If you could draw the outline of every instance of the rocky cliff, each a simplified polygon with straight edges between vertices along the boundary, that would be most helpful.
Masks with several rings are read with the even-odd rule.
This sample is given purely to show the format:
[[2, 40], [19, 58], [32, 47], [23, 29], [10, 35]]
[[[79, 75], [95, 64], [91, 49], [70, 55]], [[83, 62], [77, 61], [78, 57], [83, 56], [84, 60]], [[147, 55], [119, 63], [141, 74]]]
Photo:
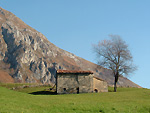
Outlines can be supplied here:
[[[13, 81], [12, 78], [14, 79], [14, 82], [39, 83], [44, 83], [42, 84], [51, 83], [55, 83], [55, 68], [57, 69], [78, 70], [88, 70], [93, 71], [95, 75], [107, 81], [109, 85], [113, 85], [113, 81], [114, 79], [110, 70], [102, 68], [100, 68], [95, 64], [66, 51], [59, 48], [47, 40], [47, 38], [41, 33], [32, 28], [26, 24], [12, 13], [1, 8], [0, 9], [0, 72], [6, 73], [4, 74]], [[122, 77], [121, 77], [118, 83], [118, 85], [125, 86], [137, 87], [139, 86], [135, 84], [126, 78]]]

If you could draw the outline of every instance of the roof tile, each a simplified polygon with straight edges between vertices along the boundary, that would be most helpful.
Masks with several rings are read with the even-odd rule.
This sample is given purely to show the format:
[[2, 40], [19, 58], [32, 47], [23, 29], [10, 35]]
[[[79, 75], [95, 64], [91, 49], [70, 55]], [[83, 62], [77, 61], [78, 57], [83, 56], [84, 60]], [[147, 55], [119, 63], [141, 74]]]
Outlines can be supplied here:
[[70, 73], [75, 74], [93, 74], [93, 72], [92, 71], [88, 71], [76, 70], [57, 70], [57, 73], [61, 74], [65, 73], [64, 74]]

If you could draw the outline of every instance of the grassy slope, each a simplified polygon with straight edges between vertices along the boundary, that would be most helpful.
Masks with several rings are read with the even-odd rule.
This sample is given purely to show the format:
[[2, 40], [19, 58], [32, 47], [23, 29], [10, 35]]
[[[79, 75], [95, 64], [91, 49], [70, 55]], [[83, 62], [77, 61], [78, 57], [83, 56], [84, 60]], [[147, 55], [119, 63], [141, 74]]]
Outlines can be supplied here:
[[100, 112], [107, 113], [137, 113], [149, 113], [150, 111], [150, 90], [146, 89], [128, 88], [119, 88], [117, 93], [111, 92], [107, 93], [91, 94], [80, 94], [60, 95], [33, 95], [25, 93], [27, 92], [31, 92], [31, 91], [30, 87], [29, 90], [25, 89], [24, 91], [20, 92], [15, 91], [7, 89], [3, 87], [0, 87], [0, 112], [6, 112], [23, 113], [21, 112], [28, 113], [57, 113], [69, 113], [67, 112], [74, 113], [92, 113], [90, 112], [96, 113]]

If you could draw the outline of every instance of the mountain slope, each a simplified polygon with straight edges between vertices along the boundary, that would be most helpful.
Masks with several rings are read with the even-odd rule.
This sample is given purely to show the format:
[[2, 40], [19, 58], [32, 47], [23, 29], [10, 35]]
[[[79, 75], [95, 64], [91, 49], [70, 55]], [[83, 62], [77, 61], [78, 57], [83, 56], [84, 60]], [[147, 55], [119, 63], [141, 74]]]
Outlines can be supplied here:
[[[36, 82], [45, 84], [46, 83], [55, 83], [55, 68], [57, 69], [78, 70], [89, 70], [93, 71], [95, 75], [107, 81], [109, 85], [113, 85], [113, 81], [114, 79], [112, 75], [110, 70], [102, 68], [97, 68], [99, 67], [95, 64], [66, 51], [59, 48], [47, 40], [47, 39], [44, 35], [32, 28], [26, 24], [12, 13], [0, 8], [0, 65], [1, 63], [0, 69], [6, 72], [13, 78], [15, 82], [21, 82], [36, 83]], [[121, 77], [117, 85], [123, 86], [140, 87], [126, 78], [122, 77]], [[57, 65], [54, 64], [57, 63]]]

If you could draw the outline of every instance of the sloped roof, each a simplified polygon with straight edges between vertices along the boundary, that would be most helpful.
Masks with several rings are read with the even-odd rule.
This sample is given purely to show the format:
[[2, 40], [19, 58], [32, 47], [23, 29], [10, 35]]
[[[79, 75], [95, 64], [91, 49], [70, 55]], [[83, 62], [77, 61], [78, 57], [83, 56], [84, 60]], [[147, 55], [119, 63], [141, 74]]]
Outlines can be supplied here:
[[93, 74], [93, 72], [92, 71], [88, 71], [76, 70], [57, 70], [57, 73], [62, 74]]
[[98, 80], [104, 81], [106, 81], [98, 77], [94, 76], [92, 77]]

